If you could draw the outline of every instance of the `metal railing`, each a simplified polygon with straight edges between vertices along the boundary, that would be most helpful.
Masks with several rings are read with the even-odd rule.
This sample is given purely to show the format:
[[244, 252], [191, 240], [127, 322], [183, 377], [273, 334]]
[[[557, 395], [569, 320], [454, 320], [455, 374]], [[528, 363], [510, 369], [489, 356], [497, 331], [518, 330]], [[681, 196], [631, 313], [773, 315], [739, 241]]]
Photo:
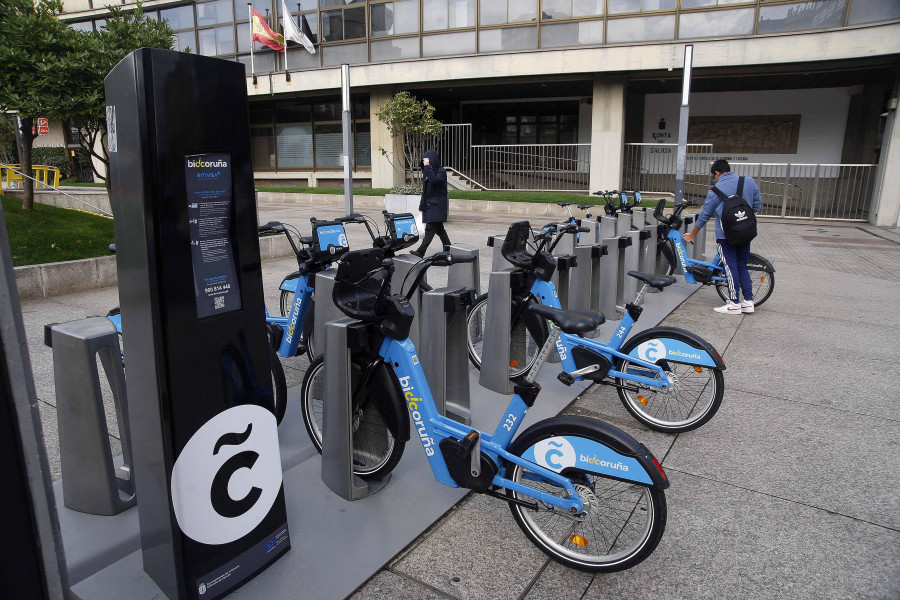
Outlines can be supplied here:
[[[470, 152], [472, 136], [472, 124], [444, 124], [440, 135], [434, 136], [422, 136], [415, 141], [415, 146], [422, 149], [422, 152], [432, 148], [437, 149], [443, 166], [452, 167], [456, 172], [468, 173], [470, 166]], [[420, 165], [416, 164], [414, 172]]]
[[[674, 193], [676, 177], [676, 160], [678, 143], [631, 143], [625, 145], [622, 179], [622, 188], [626, 190], [639, 190], [643, 192], [653, 192]], [[690, 198], [696, 195], [702, 187], [708, 188], [709, 170], [709, 156], [713, 150], [712, 144], [687, 144], [685, 176], [685, 197]], [[701, 194], [705, 198], [705, 189]]]
[[590, 144], [523, 144], [519, 145], [471, 145], [470, 168], [465, 174], [485, 190], [497, 190], [587, 192], [589, 183], [590, 169]]
[[[760, 215], [812, 219], [867, 220], [873, 199], [873, 193], [877, 164], [816, 164], [731, 162], [732, 171], [739, 175], [752, 176], [759, 186], [764, 203]], [[625, 144], [623, 171], [623, 189], [638, 189], [643, 192], [675, 193], [675, 161], [677, 144]], [[685, 199], [702, 203], [713, 181], [709, 173], [709, 166], [717, 157], [712, 154], [712, 144], [689, 144], [685, 176]]]

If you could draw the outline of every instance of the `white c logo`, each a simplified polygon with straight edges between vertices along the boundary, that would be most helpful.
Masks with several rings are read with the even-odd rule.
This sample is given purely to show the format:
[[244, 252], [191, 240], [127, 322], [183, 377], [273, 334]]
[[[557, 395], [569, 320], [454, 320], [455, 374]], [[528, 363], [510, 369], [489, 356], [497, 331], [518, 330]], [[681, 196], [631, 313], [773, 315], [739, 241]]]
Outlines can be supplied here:
[[534, 453], [535, 459], [538, 464], [555, 472], [559, 472], [568, 467], [574, 467], [576, 463], [576, 453], [574, 448], [568, 440], [563, 437], [558, 437], [549, 438], [541, 441], [534, 446]]
[[241, 405], [223, 411], [207, 422], [193, 435], [177, 458], [171, 476], [172, 503], [177, 521], [184, 534], [198, 542], [211, 545], [225, 544], [244, 537], [261, 523], [276, 500], [282, 485], [282, 473], [276, 419], [268, 409], [254, 405]]
[[667, 350], [663, 342], [657, 339], [653, 339], [640, 344], [637, 349], [637, 354], [640, 359], [649, 362], [654, 362], [663, 359], [667, 356]]

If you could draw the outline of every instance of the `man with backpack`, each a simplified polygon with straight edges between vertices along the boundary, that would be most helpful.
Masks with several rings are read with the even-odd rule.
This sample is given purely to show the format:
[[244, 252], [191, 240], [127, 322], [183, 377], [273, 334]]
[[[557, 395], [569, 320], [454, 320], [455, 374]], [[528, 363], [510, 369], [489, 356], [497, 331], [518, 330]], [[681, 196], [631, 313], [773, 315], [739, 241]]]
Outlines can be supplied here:
[[695, 221], [692, 231], [683, 236], [684, 242], [692, 242], [696, 234], [715, 213], [716, 217], [716, 243], [724, 264], [729, 291], [729, 301], [723, 306], [714, 308], [716, 312], [727, 314], [742, 314], [754, 312], [752, 285], [747, 265], [750, 252], [750, 242], [757, 234], [755, 213], [761, 209], [762, 202], [759, 187], [751, 177], [739, 177], [731, 172], [729, 163], [724, 159], [717, 159], [710, 168], [715, 180], [715, 185], [708, 193], [704, 204]]

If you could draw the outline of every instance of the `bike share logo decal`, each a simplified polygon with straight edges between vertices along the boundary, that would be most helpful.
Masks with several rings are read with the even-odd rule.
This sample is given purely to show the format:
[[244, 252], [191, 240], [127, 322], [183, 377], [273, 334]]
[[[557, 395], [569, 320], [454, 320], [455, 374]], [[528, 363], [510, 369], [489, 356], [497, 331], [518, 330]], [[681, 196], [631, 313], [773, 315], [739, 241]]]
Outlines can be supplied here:
[[220, 545], [240, 539], [252, 531], [263, 521], [277, 498], [282, 486], [282, 474], [276, 419], [268, 409], [254, 405], [240, 405], [223, 411], [208, 421], [192, 436], [177, 458], [171, 476], [172, 503], [177, 522], [183, 533], [192, 539], [203, 544]]
[[207, 590], [207, 587], [205, 583], [202, 584], [201, 583], [198, 589], [198, 593], [201, 595], [205, 594]]
[[426, 455], [430, 457], [434, 455], [434, 448], [432, 447], [435, 443], [429, 434], [425, 425], [424, 420], [419, 410], [418, 404], [422, 399], [414, 396], [413, 392], [415, 388], [410, 384], [411, 376], [399, 377], [399, 382], [417, 431], [424, 448]]
[[562, 342], [562, 338], [557, 338], [556, 343], [556, 347], [561, 360], [565, 360], [567, 357], [567, 351], [565, 346]]
[[561, 472], [564, 468], [575, 467], [577, 454], [571, 443], [564, 437], [557, 436], [539, 442], [533, 446], [533, 450], [536, 463], [555, 472]]
[[657, 339], [653, 339], [640, 344], [637, 349], [637, 357], [642, 360], [652, 363], [665, 358], [667, 355], [667, 351], [666, 347], [662, 341]]
[[687, 269], [687, 266], [684, 254], [684, 249], [682, 245], [676, 243], [675, 245], [678, 253], [679, 259], [683, 268]]
[[303, 300], [302, 299], [302, 295], [295, 292], [296, 302], [297, 307], [296, 310], [293, 310], [293, 315], [289, 324], [287, 331], [286, 342], [290, 343], [292, 340], [300, 314]]

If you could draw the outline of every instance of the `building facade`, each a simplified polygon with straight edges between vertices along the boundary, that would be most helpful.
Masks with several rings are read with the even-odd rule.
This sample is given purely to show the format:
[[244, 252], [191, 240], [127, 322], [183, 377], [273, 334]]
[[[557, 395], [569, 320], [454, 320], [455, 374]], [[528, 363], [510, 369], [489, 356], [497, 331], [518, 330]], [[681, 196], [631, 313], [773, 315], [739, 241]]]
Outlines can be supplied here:
[[[401, 151], [374, 114], [395, 92], [405, 90], [434, 104], [447, 132], [439, 144], [458, 184], [475, 188], [562, 190], [635, 189], [664, 192], [673, 183], [674, 145], [677, 140], [684, 45], [693, 45], [693, 75], [688, 139], [697, 186], [706, 186], [705, 169], [713, 157], [728, 156], [737, 170], [764, 180], [769, 214], [860, 219], [883, 225], [896, 225], [900, 216], [900, 130], [895, 125], [900, 82], [900, 2], [889, 0], [310, 0], [287, 5], [295, 22], [306, 21], [316, 41], [316, 55], [292, 44], [284, 55], [254, 42], [252, 75], [249, 5], [241, 0], [148, 0], [143, 8], [152, 18], [165, 19], [176, 32], [176, 48], [241, 62], [247, 67], [254, 168], [258, 182], [303, 185], [340, 185], [341, 178], [340, 64], [351, 64], [354, 181], [358, 186], [391, 187], [403, 179], [394, 159]], [[66, 0], [64, 18], [73, 28], [102, 28], [106, 11], [96, 0]], [[281, 1], [253, 0], [252, 7], [281, 32]]]

